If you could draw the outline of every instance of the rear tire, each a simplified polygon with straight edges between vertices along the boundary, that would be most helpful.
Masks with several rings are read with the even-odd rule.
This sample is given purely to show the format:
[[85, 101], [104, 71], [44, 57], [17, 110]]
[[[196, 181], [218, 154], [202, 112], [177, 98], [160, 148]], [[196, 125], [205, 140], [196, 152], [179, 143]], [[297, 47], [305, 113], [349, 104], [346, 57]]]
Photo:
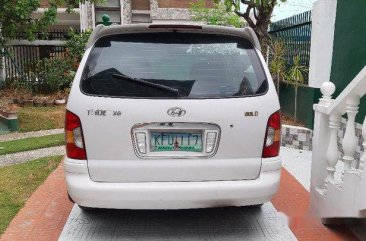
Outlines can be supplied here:
[[321, 221], [324, 226], [333, 227], [331, 226], [335, 227], [333, 226], [339, 226], [344, 224], [343, 220], [340, 218], [322, 218]]
[[83, 212], [89, 213], [95, 211], [95, 208], [82, 206], [80, 205], [78, 205], [79, 207], [82, 211]]
[[252, 205], [248, 206], [250, 208], [257, 209], [261, 208], [264, 204], [263, 203], [261, 204]]

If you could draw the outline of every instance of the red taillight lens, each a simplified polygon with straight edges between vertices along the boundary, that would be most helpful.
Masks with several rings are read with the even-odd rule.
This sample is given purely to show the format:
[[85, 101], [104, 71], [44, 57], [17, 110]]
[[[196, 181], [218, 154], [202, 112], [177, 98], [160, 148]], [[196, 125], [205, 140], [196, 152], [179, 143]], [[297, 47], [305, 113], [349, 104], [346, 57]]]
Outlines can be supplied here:
[[66, 149], [67, 157], [74, 159], [85, 160], [87, 159], [82, 129], [81, 123], [79, 117], [73, 113], [67, 110], [66, 112], [65, 123], [65, 129]]
[[265, 140], [262, 155], [263, 158], [275, 157], [279, 155], [281, 138], [281, 116], [280, 111], [277, 111], [269, 117], [267, 125]]

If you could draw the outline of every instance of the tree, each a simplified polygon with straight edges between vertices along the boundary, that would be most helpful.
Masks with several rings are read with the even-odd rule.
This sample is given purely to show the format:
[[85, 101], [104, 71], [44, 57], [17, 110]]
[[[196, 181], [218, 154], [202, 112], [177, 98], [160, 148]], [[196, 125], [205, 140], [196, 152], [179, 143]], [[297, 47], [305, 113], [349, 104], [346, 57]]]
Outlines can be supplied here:
[[85, 2], [85, 0], [49, 0], [49, 5], [46, 11], [38, 18], [34, 18], [33, 14], [40, 6], [40, 0], [0, 0], [0, 39], [3, 45], [5, 40], [6, 39], [10, 39], [15, 37], [18, 32], [25, 32], [27, 40], [34, 40], [36, 36], [35, 35], [36, 32], [44, 32], [50, 25], [56, 21], [57, 10], [57, 6], [67, 6], [67, 12], [71, 12], [72, 8], [75, 4]]
[[[77, 4], [85, 2], [87, 0], [49, 0], [47, 10], [39, 17], [35, 18], [34, 13], [40, 6], [41, 0], [0, 0], [0, 57], [4, 55], [10, 55], [10, 53], [4, 50], [7, 40], [14, 38], [20, 32], [25, 33], [25, 38], [32, 41], [37, 38], [36, 34], [41, 33], [41, 35], [46, 36], [47, 28], [56, 21], [58, 6], [66, 7], [66, 12], [71, 13], [74, 6]], [[0, 62], [0, 71], [3, 67], [1, 61]], [[91, 0], [93, 3], [99, 0]], [[19, 73], [22, 72], [18, 70]]]
[[294, 98], [295, 111], [294, 116], [296, 120], [297, 118], [297, 107], [298, 91], [298, 87], [305, 84], [305, 80], [304, 75], [309, 72], [308, 71], [308, 67], [301, 65], [300, 60], [300, 56], [298, 55], [293, 58], [293, 64], [288, 71], [286, 83], [293, 85], [295, 90], [295, 100]]
[[276, 84], [276, 88], [279, 95], [280, 92], [280, 82], [285, 78], [286, 72], [285, 54], [286, 52], [285, 44], [282, 41], [278, 40], [273, 40], [269, 45], [270, 52], [269, 55], [269, 67], [270, 71], [272, 74]]
[[195, 21], [199, 21], [209, 25], [216, 25], [231, 26], [239, 28], [243, 27], [244, 23], [243, 19], [234, 13], [226, 11], [226, 7], [223, 2], [218, 3], [214, 3], [212, 7], [207, 7], [204, 0], [200, 0], [192, 3], [190, 10], [193, 15], [192, 20]]
[[[288, 0], [224, 0], [224, 4], [226, 5], [228, 11], [234, 11], [238, 16], [243, 17], [248, 24], [256, 33], [263, 49], [263, 51], [266, 51], [269, 41], [268, 29], [270, 24], [272, 15], [274, 8], [277, 4], [282, 2], [286, 2]], [[243, 12], [240, 7], [241, 3], [247, 8]], [[216, 0], [214, 1], [218, 2], [221, 0]]]

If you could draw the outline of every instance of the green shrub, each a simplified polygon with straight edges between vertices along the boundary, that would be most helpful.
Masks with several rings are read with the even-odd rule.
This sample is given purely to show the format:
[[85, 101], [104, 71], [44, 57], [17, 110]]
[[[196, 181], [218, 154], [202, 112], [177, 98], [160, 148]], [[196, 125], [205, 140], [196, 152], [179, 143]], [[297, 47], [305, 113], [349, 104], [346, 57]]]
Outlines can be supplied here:
[[68, 36], [69, 38], [66, 44], [66, 54], [62, 56], [58, 56], [53, 58], [39, 60], [34, 63], [35, 71], [31, 87], [34, 93], [51, 94], [70, 88], [72, 82], [76, 72], [85, 50], [85, 46], [90, 35], [92, 31], [88, 31], [81, 33], [77, 33], [71, 28]]
[[69, 38], [66, 44], [67, 50], [68, 53], [70, 58], [78, 63], [80, 62], [84, 53], [86, 44], [88, 40], [91, 33], [92, 32], [88, 30], [82, 33], [77, 33], [72, 29], [69, 30], [68, 36]]
[[37, 70], [37, 80], [33, 83], [32, 88], [35, 93], [42, 93], [51, 94], [69, 87], [74, 78], [75, 72], [72, 66], [73, 62], [68, 58], [60, 57], [56, 57], [51, 59], [43, 59], [37, 62], [36, 66]]
[[215, 25], [230, 26], [239, 28], [243, 27], [244, 23], [245, 23], [236, 13], [227, 11], [227, 8], [223, 2], [213, 3], [212, 9], [207, 7], [204, 0], [200, 0], [192, 3], [190, 10], [193, 16], [192, 18], [194, 22], [195, 21], [203, 22], [209, 25]]

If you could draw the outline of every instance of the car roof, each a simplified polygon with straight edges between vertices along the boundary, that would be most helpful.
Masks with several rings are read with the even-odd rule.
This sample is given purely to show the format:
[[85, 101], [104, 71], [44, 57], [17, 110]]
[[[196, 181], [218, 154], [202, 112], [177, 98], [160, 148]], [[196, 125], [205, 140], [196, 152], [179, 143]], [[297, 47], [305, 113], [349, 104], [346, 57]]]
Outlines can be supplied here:
[[133, 33], [175, 32], [203, 33], [212, 34], [219, 34], [236, 36], [245, 38], [249, 40], [253, 45], [253, 46], [259, 50], [261, 50], [260, 44], [258, 39], [253, 29], [248, 27], [242, 28], [226, 27], [222, 26], [204, 25], [180, 24], [139, 24], [117, 25], [105, 26], [101, 24], [95, 28], [90, 36], [85, 48], [90, 48], [100, 37], [118, 34]]

